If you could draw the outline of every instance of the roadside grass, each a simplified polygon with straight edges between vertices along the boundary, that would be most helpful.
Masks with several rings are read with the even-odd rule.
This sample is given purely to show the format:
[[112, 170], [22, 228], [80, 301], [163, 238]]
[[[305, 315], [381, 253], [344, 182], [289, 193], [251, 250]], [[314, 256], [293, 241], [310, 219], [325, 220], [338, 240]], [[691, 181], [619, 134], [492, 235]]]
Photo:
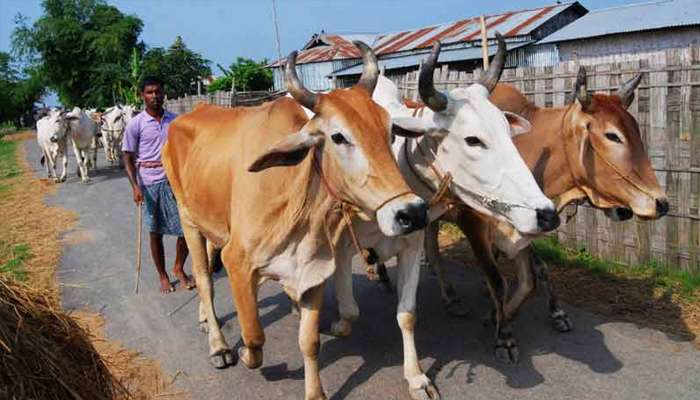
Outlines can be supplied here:
[[28, 244], [9, 245], [4, 242], [0, 242], [0, 260], [6, 260], [0, 264], [0, 274], [7, 274], [16, 280], [25, 281], [27, 278], [27, 273], [25, 267], [26, 261], [34, 257]]
[[11, 186], [11, 182], [9, 180], [20, 175], [21, 171], [17, 163], [16, 153], [18, 142], [0, 139], [0, 195], [8, 191]]
[[645, 264], [628, 266], [624, 264], [601, 259], [590, 254], [585, 248], [571, 249], [564, 246], [553, 236], [548, 236], [534, 241], [533, 246], [537, 254], [547, 262], [563, 267], [584, 268], [595, 274], [610, 274], [620, 277], [640, 278], [650, 280], [659, 288], [671, 294], [675, 294], [688, 301], [697, 301], [700, 294], [700, 274], [695, 274], [685, 271], [680, 271], [655, 260]]

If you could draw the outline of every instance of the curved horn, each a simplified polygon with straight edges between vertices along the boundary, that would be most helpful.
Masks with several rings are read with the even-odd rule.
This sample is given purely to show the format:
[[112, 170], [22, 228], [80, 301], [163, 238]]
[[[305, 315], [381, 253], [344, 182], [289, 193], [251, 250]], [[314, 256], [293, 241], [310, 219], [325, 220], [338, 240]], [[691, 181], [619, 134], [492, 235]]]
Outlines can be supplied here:
[[620, 87], [615, 93], [620, 99], [622, 103], [623, 107], [628, 108], [634, 99], [635, 94], [634, 93], [637, 87], [641, 81], [642, 75], [638, 74], [637, 76], [623, 83]]
[[507, 54], [507, 48], [503, 37], [498, 31], [495, 34], [498, 44], [498, 49], [488, 69], [479, 81], [479, 83], [486, 87], [489, 92], [493, 91], [497, 84], [504, 68]]
[[356, 86], [364, 87], [371, 97], [378, 81], [379, 70], [377, 58], [373, 50], [368, 45], [361, 41], [357, 40], [352, 43], [361, 50], [362, 55], [363, 65], [363, 72]]
[[435, 112], [439, 112], [447, 109], [448, 99], [446, 95], [436, 90], [434, 86], [433, 78], [435, 66], [439, 56], [441, 48], [441, 41], [436, 41], [430, 54], [422, 66], [419, 77], [418, 87], [420, 98], [429, 108]]
[[587, 74], [584, 66], [580, 66], [577, 75], [574, 91], [574, 95], [581, 105], [584, 112], [588, 110], [591, 104], [591, 98], [587, 91]]
[[285, 81], [287, 90], [292, 96], [296, 100], [302, 105], [308, 109], [313, 110], [318, 102], [319, 95], [310, 91], [305, 88], [299, 79], [296, 72], [296, 65], [297, 51], [293, 51], [288, 56], [285, 69]]

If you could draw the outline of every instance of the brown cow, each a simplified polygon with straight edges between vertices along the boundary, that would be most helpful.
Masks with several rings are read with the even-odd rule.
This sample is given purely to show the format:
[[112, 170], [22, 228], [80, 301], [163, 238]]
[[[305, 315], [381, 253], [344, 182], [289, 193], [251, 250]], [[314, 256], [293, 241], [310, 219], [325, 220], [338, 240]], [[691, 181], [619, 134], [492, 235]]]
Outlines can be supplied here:
[[[516, 113], [531, 121], [532, 129], [528, 134], [514, 137], [513, 141], [544, 193], [554, 201], [559, 212], [568, 204], [586, 200], [615, 220], [629, 219], [634, 215], [649, 219], [660, 218], [668, 212], [669, 206], [665, 193], [659, 185], [643, 145], [636, 119], [625, 109], [631, 104], [641, 75], [624, 84], [614, 95], [587, 94], [585, 69], [580, 67], [574, 91], [575, 99], [569, 106], [558, 108], [538, 108], [512, 86], [499, 84], [489, 98], [502, 110]], [[548, 277], [546, 266], [535, 254], [529, 245], [538, 235], [522, 235], [506, 224], [495, 221], [468, 208], [454, 209], [443, 218], [457, 224], [468, 238], [475, 254], [487, 271], [487, 283], [496, 287], [501, 296], [495, 300], [496, 330], [510, 332], [509, 325], [521, 305], [534, 289], [535, 281], [534, 273], [547, 292], [549, 313], [557, 330], [565, 332], [572, 328], [572, 323], [559, 304]], [[432, 225], [426, 231], [426, 254], [429, 262], [436, 269], [445, 305], [455, 304], [454, 290], [446, 280], [437, 248], [437, 227]], [[507, 302], [503, 290], [503, 280], [496, 268], [494, 247], [515, 261], [518, 267], [518, 288]], [[496, 347], [497, 357], [514, 363], [518, 359], [517, 343], [512, 337], [506, 343]]]
[[[327, 94], [314, 94], [304, 89], [295, 72], [296, 51], [289, 55], [286, 67], [287, 88], [294, 99], [284, 97], [259, 107], [226, 109], [202, 104], [193, 111], [180, 117], [171, 125], [168, 141], [163, 151], [163, 163], [177, 199], [183, 229], [193, 260], [193, 268], [201, 301], [200, 308], [208, 324], [211, 362], [218, 368], [233, 363], [233, 356], [218, 326], [212, 303], [212, 281], [208, 269], [206, 240], [222, 250], [221, 257], [227, 270], [239, 319], [244, 345], [239, 352], [240, 359], [249, 369], [261, 366], [265, 337], [258, 317], [257, 287], [266, 278], [280, 281], [287, 293], [301, 308], [299, 343], [304, 358], [306, 399], [325, 399], [320, 379], [317, 358], [319, 347], [318, 323], [325, 281], [335, 270], [334, 249], [348, 246], [339, 239], [345, 227], [340, 207], [352, 207], [360, 218], [376, 221], [385, 236], [398, 236], [423, 228], [427, 220], [427, 205], [421, 198], [412, 193], [404, 181], [389, 147], [390, 119], [388, 113], [370, 99], [378, 77], [377, 59], [370, 48], [361, 42], [354, 42], [363, 53], [364, 71], [359, 83], [354, 88], [333, 91]], [[301, 105], [314, 111], [315, 116], [309, 120]]]

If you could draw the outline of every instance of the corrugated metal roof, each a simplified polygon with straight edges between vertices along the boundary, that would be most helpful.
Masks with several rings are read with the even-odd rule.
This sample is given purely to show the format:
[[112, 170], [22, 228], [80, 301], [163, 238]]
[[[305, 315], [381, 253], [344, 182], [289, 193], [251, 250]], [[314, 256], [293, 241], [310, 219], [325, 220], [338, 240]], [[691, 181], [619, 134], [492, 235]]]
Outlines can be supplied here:
[[700, 25], [700, 0], [666, 0], [634, 4], [591, 11], [587, 14], [544, 39], [539, 43], [552, 43], [613, 34], [633, 32], [681, 26]]
[[[416, 66], [427, 57], [427, 51], [419, 54], [411, 54], [397, 57], [383, 58], [379, 58], [379, 67], [388, 70]], [[441, 51], [438, 61], [438, 63], [480, 59], [482, 58], [482, 47], [471, 47], [463, 49]], [[339, 76], [358, 75], [362, 73], [363, 66], [359, 64], [348, 68], [334, 72], [331, 76]], [[533, 41], [526, 41], [513, 44], [508, 44], [508, 51], [513, 50], [530, 44]], [[495, 55], [497, 49], [497, 45], [491, 45], [488, 49], [489, 56]]]
[[[352, 45], [351, 41], [357, 39], [362, 40], [372, 46], [379, 56], [395, 53], [427, 49], [431, 47], [436, 40], [440, 40], [447, 45], [478, 40], [480, 36], [480, 19], [478, 16], [448, 23], [392, 33], [356, 35], [323, 34], [314, 37], [299, 53], [297, 60], [298, 64], [327, 61], [360, 57], [359, 51]], [[544, 7], [485, 16], [485, 20], [488, 37], [493, 39], [497, 30], [508, 38], [528, 35], [535, 29], [551, 18], [577, 3], [576, 1], [571, 1]], [[273, 67], [285, 62], [286, 58], [269, 65]]]

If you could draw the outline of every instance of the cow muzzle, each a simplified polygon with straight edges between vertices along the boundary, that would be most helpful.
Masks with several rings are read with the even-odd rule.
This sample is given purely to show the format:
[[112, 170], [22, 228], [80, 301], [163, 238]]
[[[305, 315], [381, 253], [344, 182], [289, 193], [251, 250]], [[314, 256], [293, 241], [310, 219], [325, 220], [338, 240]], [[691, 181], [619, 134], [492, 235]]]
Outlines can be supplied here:
[[427, 225], [428, 219], [428, 208], [426, 202], [421, 198], [413, 194], [409, 194], [390, 201], [377, 210], [377, 220], [380, 230], [387, 236], [395, 236], [404, 235], [423, 228]]
[[49, 140], [53, 143], [57, 143], [58, 142], [58, 138], [54, 136], [51, 136]]

